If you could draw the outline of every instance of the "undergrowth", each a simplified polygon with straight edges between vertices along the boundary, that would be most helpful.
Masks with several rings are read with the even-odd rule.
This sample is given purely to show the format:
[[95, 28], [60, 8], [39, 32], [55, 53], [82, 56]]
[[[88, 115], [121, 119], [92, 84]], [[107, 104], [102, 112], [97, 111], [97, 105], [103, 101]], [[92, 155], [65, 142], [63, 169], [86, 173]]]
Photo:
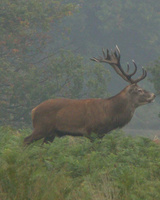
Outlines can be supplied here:
[[30, 130], [15, 130], [9, 127], [0, 127], [0, 199], [5, 200], [73, 200], [73, 199], [80, 200], [160, 200], [160, 146], [155, 144], [147, 138], [141, 137], [132, 138], [131, 136], [127, 136], [121, 131], [117, 130], [105, 136], [102, 141], [97, 139], [92, 144], [87, 138], [76, 138], [70, 137], [56, 138], [53, 143], [41, 146], [41, 140], [27, 147], [23, 147], [23, 141], [24, 137], [30, 134]]

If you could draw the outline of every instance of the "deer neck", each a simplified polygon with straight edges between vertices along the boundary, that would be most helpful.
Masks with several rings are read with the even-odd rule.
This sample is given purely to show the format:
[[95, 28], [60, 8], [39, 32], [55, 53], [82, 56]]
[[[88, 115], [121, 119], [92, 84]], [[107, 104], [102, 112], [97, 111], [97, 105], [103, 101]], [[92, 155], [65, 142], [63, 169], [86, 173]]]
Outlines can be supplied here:
[[122, 127], [126, 124], [132, 119], [135, 109], [134, 105], [131, 102], [126, 96], [125, 93], [122, 92], [118, 94], [110, 99], [109, 98], [110, 104], [111, 119], [114, 125], [118, 127]]

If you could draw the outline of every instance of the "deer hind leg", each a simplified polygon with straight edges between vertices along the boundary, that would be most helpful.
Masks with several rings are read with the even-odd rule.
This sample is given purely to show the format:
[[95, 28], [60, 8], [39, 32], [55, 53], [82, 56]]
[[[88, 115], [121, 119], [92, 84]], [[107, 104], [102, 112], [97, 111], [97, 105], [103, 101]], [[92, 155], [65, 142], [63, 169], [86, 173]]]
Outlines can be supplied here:
[[34, 129], [33, 133], [24, 139], [24, 146], [28, 145], [34, 142], [35, 141], [36, 141], [43, 138], [44, 136], [44, 132], [35, 130]]
[[46, 143], [47, 144], [53, 142], [53, 141], [55, 137], [55, 135], [48, 135], [50, 136], [46, 136], [44, 139], [42, 144]]

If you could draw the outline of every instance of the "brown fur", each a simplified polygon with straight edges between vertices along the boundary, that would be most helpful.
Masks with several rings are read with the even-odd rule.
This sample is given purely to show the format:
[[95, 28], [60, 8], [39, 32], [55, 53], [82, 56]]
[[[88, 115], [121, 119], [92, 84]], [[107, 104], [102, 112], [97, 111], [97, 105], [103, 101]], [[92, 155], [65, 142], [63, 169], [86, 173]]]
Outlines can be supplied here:
[[[135, 84], [132, 84], [123, 89], [120, 93], [113, 97], [106, 99], [85, 99], [81, 100], [71, 99], [51, 99], [44, 102], [39, 105], [32, 110], [32, 115], [33, 127], [34, 129], [32, 134], [24, 139], [24, 145], [29, 144], [44, 137], [44, 143], [51, 142], [54, 140], [55, 136], [61, 137], [65, 135], [80, 136], [90, 137], [91, 133], [95, 132], [100, 139], [107, 133], [116, 128], [122, 127], [128, 123], [131, 119], [135, 110], [138, 106], [143, 105], [152, 101], [155, 97], [155, 95], [144, 90]], [[144, 92], [137, 92], [139, 88]]]

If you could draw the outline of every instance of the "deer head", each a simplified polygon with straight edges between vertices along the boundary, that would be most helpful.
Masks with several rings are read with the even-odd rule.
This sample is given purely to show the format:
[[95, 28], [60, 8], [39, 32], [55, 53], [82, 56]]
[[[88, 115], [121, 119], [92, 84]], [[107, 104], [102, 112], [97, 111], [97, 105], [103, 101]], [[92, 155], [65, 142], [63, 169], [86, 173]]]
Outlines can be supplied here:
[[134, 107], [137, 107], [154, 101], [155, 95], [155, 94], [148, 92], [137, 85], [137, 83], [144, 79], [147, 75], [146, 69], [142, 68], [142, 75], [139, 77], [135, 79], [131, 78], [136, 74], [137, 70], [137, 66], [134, 60], [132, 60], [134, 68], [133, 72], [131, 73], [129, 73], [130, 69], [130, 65], [128, 63], [127, 66], [127, 71], [125, 72], [120, 63], [120, 51], [117, 45], [116, 48], [114, 52], [112, 50], [110, 54], [108, 48], [106, 52], [105, 52], [104, 48], [103, 50], [102, 48], [103, 56], [104, 57], [100, 56], [97, 58], [94, 57], [90, 59], [93, 61], [98, 62], [108, 63], [108, 64], [113, 67], [117, 74], [130, 84], [130, 85], [125, 88], [122, 93], [124, 93], [128, 98], [129, 102], [133, 102], [131, 103], [134, 104]]

